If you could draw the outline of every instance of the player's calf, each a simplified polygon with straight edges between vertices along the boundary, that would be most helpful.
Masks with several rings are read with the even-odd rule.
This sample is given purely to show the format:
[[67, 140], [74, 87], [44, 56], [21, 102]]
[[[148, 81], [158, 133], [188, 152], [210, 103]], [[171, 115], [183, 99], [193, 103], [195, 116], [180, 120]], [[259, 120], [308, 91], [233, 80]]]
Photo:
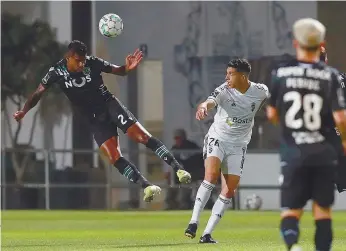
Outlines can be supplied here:
[[315, 244], [316, 250], [321, 251], [329, 251], [331, 248], [331, 246], [333, 238], [332, 226], [331, 213], [331, 209], [329, 208], [323, 208], [316, 204], [318, 203], [314, 203], [313, 206], [313, 214], [314, 214], [316, 230], [315, 235]]
[[138, 183], [141, 184], [142, 188], [145, 188], [152, 185], [140, 172], [134, 165], [123, 157], [121, 155], [117, 137], [112, 137], [103, 143], [100, 147], [100, 148], [108, 158], [110, 162], [111, 163], [117, 168], [119, 172], [129, 180], [134, 183]]
[[151, 149], [154, 153], [172, 167], [176, 173], [181, 183], [191, 183], [191, 175], [186, 171], [184, 169], [178, 162], [173, 155], [161, 141], [156, 138], [151, 136], [140, 123], [137, 122], [130, 127], [127, 131], [128, 136], [132, 139], [139, 143], [144, 144], [147, 148]]
[[205, 166], [205, 178], [201, 184], [197, 192], [194, 206], [192, 216], [190, 221], [190, 225], [192, 223], [197, 223], [198, 225], [200, 214], [203, 210], [210, 197], [211, 193], [214, 188], [216, 183], [219, 176], [220, 165], [221, 163], [220, 159], [216, 157], [209, 157], [206, 159]]
[[291, 251], [292, 246], [298, 243], [299, 235], [299, 219], [295, 216], [286, 216], [285, 218], [284, 216], [281, 220], [280, 228], [282, 237], [284, 240], [289, 251], [290, 249]]

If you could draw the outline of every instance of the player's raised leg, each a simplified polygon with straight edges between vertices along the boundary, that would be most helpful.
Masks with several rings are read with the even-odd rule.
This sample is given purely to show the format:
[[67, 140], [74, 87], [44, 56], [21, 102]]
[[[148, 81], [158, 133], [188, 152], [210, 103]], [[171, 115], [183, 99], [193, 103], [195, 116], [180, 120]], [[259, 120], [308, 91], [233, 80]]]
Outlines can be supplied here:
[[144, 144], [148, 148], [150, 149], [158, 156], [174, 169], [181, 183], [191, 183], [191, 175], [183, 169], [183, 168], [174, 157], [173, 155], [161, 141], [154, 137], [139, 123], [135, 117], [119, 100], [115, 98], [110, 102], [109, 107], [109, 112], [111, 116], [111, 120], [130, 138], [136, 142]]
[[134, 183], [140, 184], [144, 190], [144, 201], [148, 202], [152, 201], [155, 195], [159, 194], [161, 190], [158, 186], [154, 185], [147, 180], [133, 164], [123, 157], [121, 153], [119, 144], [119, 140], [117, 136], [113, 136], [101, 144], [100, 148], [108, 158], [110, 162], [117, 168], [119, 172], [129, 180]]
[[144, 144], [147, 148], [151, 149], [154, 153], [172, 167], [176, 173], [181, 183], [191, 183], [191, 175], [186, 171], [184, 169], [178, 162], [173, 155], [161, 141], [154, 137], [138, 122], [136, 122], [127, 129], [127, 135], [136, 142]]

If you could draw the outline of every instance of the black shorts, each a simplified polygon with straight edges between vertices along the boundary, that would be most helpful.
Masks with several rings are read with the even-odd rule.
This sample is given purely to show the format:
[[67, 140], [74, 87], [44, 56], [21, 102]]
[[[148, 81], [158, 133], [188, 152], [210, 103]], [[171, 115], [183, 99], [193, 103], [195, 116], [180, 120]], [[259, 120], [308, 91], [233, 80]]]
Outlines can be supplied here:
[[94, 116], [91, 120], [91, 129], [95, 140], [99, 147], [107, 140], [114, 136], [118, 136], [117, 128], [120, 128], [125, 134], [129, 127], [137, 122], [137, 120], [131, 112], [118, 100], [118, 99], [114, 98], [106, 103], [106, 107], [99, 112], [94, 114]]
[[335, 171], [336, 165], [331, 164], [329, 165], [303, 165], [291, 166], [289, 165], [282, 167], [283, 182], [281, 186], [281, 208], [298, 209], [302, 209], [310, 199], [316, 202], [320, 206], [326, 208], [332, 206], [334, 202], [335, 184]]

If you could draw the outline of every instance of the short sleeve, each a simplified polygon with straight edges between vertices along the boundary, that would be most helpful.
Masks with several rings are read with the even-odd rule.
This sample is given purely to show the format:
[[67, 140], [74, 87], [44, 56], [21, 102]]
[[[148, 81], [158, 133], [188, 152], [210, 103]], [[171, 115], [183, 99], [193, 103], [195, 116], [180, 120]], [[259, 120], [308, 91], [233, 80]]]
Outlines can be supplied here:
[[268, 94], [269, 98], [269, 105], [273, 107], [276, 107], [277, 105], [278, 96], [279, 92], [279, 84], [280, 82], [278, 77], [277, 76], [277, 70], [273, 70], [271, 73], [271, 79], [270, 86], [270, 90]]
[[208, 96], [207, 100], [212, 100], [218, 105], [220, 105], [221, 104], [223, 100], [225, 95], [225, 91], [227, 87], [227, 86], [228, 85], [224, 84], [218, 87]]
[[107, 73], [111, 73], [112, 71], [112, 64], [107, 61], [97, 57], [95, 57], [94, 56], [90, 58], [92, 63], [92, 67], [99, 71]]
[[59, 75], [54, 67], [51, 67], [44, 77], [43, 78], [41, 82], [46, 88], [48, 88], [50, 87], [59, 80]]
[[258, 89], [260, 93], [260, 95], [262, 99], [266, 99], [269, 98], [269, 91], [268, 87], [264, 84], [261, 84], [257, 83], [256, 82], [255, 87]]
[[342, 84], [343, 78], [341, 74], [333, 74], [332, 77], [332, 82], [331, 99], [331, 103], [332, 107], [331, 107], [333, 111], [342, 110], [346, 109], [345, 91]]

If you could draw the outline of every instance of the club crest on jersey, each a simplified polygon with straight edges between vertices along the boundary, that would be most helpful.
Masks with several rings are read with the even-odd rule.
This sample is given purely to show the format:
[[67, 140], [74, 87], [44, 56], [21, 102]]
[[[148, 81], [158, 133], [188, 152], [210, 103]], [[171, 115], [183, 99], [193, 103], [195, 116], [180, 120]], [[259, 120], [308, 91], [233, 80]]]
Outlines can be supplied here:
[[91, 69], [90, 71], [90, 67], [84, 67], [83, 72], [84, 75], [90, 75]]
[[256, 107], [254, 102], [252, 102], [251, 107], [251, 109], [252, 113], [255, 109], [255, 107]]

